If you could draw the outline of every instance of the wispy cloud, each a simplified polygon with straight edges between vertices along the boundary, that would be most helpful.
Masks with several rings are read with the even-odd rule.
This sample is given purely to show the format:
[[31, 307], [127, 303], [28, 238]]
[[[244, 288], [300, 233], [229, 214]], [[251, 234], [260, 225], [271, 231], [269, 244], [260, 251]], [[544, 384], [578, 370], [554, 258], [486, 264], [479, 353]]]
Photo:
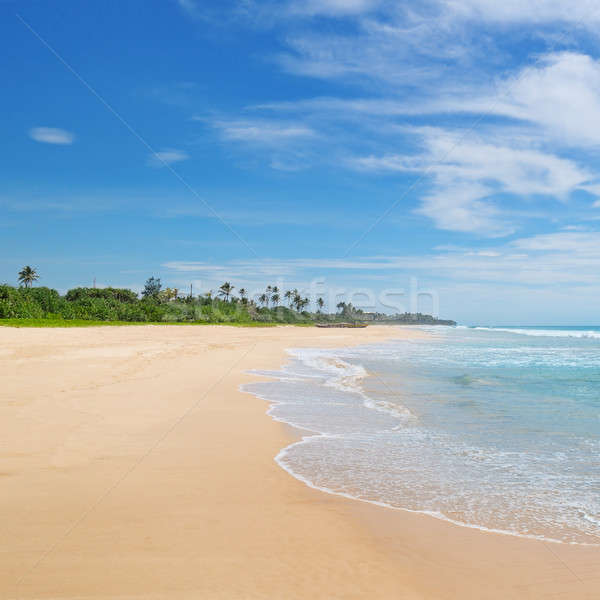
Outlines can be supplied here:
[[600, 138], [600, 61], [588, 55], [574, 52], [560, 52], [541, 56], [533, 66], [527, 66], [510, 75], [485, 83], [464, 83], [458, 87], [455, 81], [443, 85], [432, 94], [417, 91], [417, 99], [403, 100], [393, 97], [353, 98], [320, 97], [291, 102], [275, 102], [254, 106], [255, 109], [287, 113], [317, 112], [331, 116], [338, 114], [356, 114], [382, 118], [424, 115], [440, 116], [470, 113], [499, 116], [528, 122], [539, 127], [558, 142], [574, 145], [598, 146]]
[[60, 145], [69, 145], [73, 143], [75, 139], [74, 134], [63, 129], [48, 127], [35, 127], [29, 130], [29, 136], [37, 142]]
[[271, 145], [286, 144], [295, 140], [316, 137], [316, 131], [301, 123], [297, 123], [273, 120], [257, 119], [233, 120], [219, 119], [212, 121], [212, 126], [219, 131], [223, 139], [254, 144]]
[[177, 3], [181, 10], [188, 16], [194, 19], [201, 18], [202, 14], [200, 8], [195, 0], [177, 0]]
[[600, 21], [600, 11], [597, 3], [593, 0], [575, 0], [569, 4], [552, 0], [510, 0], [506, 2], [496, 2], [492, 0], [461, 0], [461, 2], [449, 2], [441, 0], [437, 3], [445, 8], [446, 13], [456, 19], [464, 19], [480, 21], [503, 23], [528, 23], [535, 24], [554, 23], [558, 22], [576, 24], [586, 27], [591, 26]]
[[[548, 218], [552, 202], [565, 202], [580, 189], [596, 196], [600, 177], [588, 154], [573, 153], [573, 149], [593, 150], [600, 139], [600, 62], [581, 51], [549, 51], [528, 57], [526, 67], [516, 45], [506, 44], [503, 37], [488, 33], [504, 28], [506, 39], [536, 39], [536, 47], [562, 47], [572, 39], [562, 32], [585, 30], [593, 35], [600, 18], [600, 6], [590, 0], [579, 0], [568, 5], [550, 0], [523, 0], [500, 3], [490, 0], [468, 0], [459, 3], [442, 0], [410, 5], [383, 0], [312, 0], [279, 4], [283, 9], [275, 13], [282, 27], [284, 49], [274, 60], [287, 73], [326, 80], [329, 84], [350, 83], [368, 87], [370, 96], [352, 98], [347, 87], [339, 88], [341, 95], [262, 103], [249, 108], [260, 117], [223, 119], [212, 122], [224, 142], [251, 145], [268, 155], [270, 166], [283, 169], [315, 163], [333, 168], [348, 167], [371, 173], [412, 174], [424, 184], [410, 208], [431, 219], [437, 228], [492, 237], [505, 236], [519, 230], [521, 216], [516, 203], [545, 202]], [[320, 18], [343, 18], [344, 26], [324, 29], [313, 24]], [[502, 64], [513, 65], [510, 73], [499, 69]], [[445, 126], [423, 127], [423, 123], [440, 123]], [[246, 7], [258, 8], [258, 3], [246, 2]]]
[[414, 130], [423, 137], [424, 153], [410, 156], [398, 155], [371, 156], [355, 159], [354, 164], [363, 169], [381, 171], [417, 171], [434, 179], [434, 191], [423, 198], [419, 212], [431, 218], [439, 228], [460, 231], [466, 231], [495, 236], [512, 233], [515, 228], [490, 199], [500, 193], [509, 194], [522, 198], [538, 195], [565, 200], [575, 189], [582, 189], [594, 179], [594, 174], [578, 166], [574, 161], [525, 147], [501, 145], [488, 130], [484, 137], [436, 128], [421, 128]]
[[419, 256], [367, 256], [354, 259], [326, 258], [314, 258], [233, 260], [218, 264], [201, 261], [172, 260], [162, 264], [165, 269], [179, 273], [197, 274], [204, 278], [221, 277], [227, 279], [239, 277], [249, 280], [264, 281], [266, 277], [278, 277], [282, 276], [305, 280], [316, 273], [328, 277], [343, 271], [350, 283], [355, 275], [359, 281], [369, 274], [380, 272], [387, 273], [387, 282], [395, 281], [392, 275], [411, 274], [430, 279], [433, 275], [439, 281], [444, 280], [467, 283], [500, 283], [535, 288], [555, 285], [560, 282], [596, 287], [600, 286], [600, 273], [596, 267], [600, 258], [600, 232], [560, 232], [520, 238], [511, 242], [499, 244], [485, 248], [459, 248], [433, 251]]
[[[432, 115], [469, 113], [499, 116], [528, 122], [537, 126], [558, 143], [576, 146], [598, 146], [600, 142], [600, 61], [585, 54], [570, 52], [560, 52], [542, 56], [535, 65], [525, 67], [513, 75], [497, 80], [492, 87], [488, 84], [462, 87], [461, 91], [443, 90], [440, 96], [433, 96], [418, 103], [384, 102], [373, 100], [366, 100], [338, 103], [337, 108], [383, 115]], [[335, 106], [332, 99], [314, 99], [314, 106]], [[286, 107], [274, 105], [274, 109], [283, 109]]]
[[572, 231], [564, 231], [547, 234], [540, 234], [527, 238], [514, 241], [512, 245], [520, 249], [526, 250], [556, 252], [570, 252], [575, 253], [580, 256], [590, 256], [600, 258], [600, 232]]
[[160, 168], [165, 166], [184, 161], [189, 159], [190, 157], [185, 151], [173, 149], [165, 149], [158, 152], [151, 154], [148, 160], [148, 164], [151, 166]]
[[205, 123], [215, 131], [221, 141], [239, 150], [246, 150], [250, 147], [253, 151], [253, 159], [262, 155], [254, 154], [256, 150], [263, 152], [262, 159], [266, 155], [268, 159], [267, 164], [274, 169], [284, 171], [295, 171], [303, 169], [311, 164], [312, 147], [319, 143], [320, 134], [306, 122], [299, 120], [269, 119], [259, 118], [207, 118], [195, 115], [194, 120]]
[[315, 16], [334, 16], [361, 15], [370, 12], [383, 4], [382, 0], [291, 0], [287, 6], [287, 12], [292, 15]]

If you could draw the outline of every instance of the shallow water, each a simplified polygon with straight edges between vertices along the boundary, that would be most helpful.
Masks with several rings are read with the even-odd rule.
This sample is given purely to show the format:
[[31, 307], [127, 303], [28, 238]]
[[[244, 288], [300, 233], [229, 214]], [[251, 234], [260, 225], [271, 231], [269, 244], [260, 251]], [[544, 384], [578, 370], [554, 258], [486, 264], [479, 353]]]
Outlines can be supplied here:
[[283, 450], [277, 459], [281, 466], [312, 486], [364, 500], [427, 513], [468, 526], [565, 542], [600, 544], [600, 330], [596, 328], [425, 328], [431, 338], [336, 350], [292, 349], [290, 362], [280, 372], [260, 372], [274, 377], [274, 381], [246, 385], [245, 390], [273, 402], [271, 416], [314, 433]]

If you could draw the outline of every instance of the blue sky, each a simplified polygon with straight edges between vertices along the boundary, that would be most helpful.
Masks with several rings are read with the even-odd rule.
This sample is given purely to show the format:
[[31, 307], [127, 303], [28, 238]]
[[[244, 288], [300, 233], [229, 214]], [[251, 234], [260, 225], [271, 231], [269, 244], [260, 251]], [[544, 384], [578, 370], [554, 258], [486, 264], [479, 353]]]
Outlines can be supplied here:
[[140, 288], [147, 276], [160, 276], [166, 285], [206, 291], [227, 280], [255, 291], [269, 283], [321, 292], [331, 304], [343, 299], [389, 311], [411, 308], [410, 283], [435, 294], [421, 296], [418, 308], [428, 312], [438, 300], [440, 315], [468, 323], [506, 324], [597, 323], [600, 286], [600, 39], [600, 8], [596, 2], [547, 0], [390, 2], [386, 0], [223, 1], [178, 0], [60, 4], [0, 1], [1, 64], [5, 83], [0, 99], [3, 128], [0, 203], [0, 281], [13, 282], [24, 263], [39, 268], [42, 284], [61, 289], [92, 284]]

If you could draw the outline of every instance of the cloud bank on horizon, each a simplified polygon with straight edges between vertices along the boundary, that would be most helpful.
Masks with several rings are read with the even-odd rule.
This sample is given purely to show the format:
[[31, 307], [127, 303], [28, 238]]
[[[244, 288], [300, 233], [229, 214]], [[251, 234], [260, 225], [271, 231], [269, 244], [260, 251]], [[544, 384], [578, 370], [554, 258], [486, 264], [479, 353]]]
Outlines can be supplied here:
[[[129, 260], [179, 286], [191, 279], [208, 287], [237, 276], [247, 286], [278, 276], [297, 286], [325, 274], [331, 281], [375, 285], [413, 275], [442, 292], [446, 316], [482, 320], [499, 313], [505, 323], [519, 313], [559, 321], [568, 303], [590, 308], [600, 289], [600, 167], [600, 6], [596, 0], [505, 0], [430, 0], [402, 3], [392, 0], [178, 0], [153, 5], [133, 30], [129, 11], [114, 29], [114, 50], [93, 35], [95, 11], [73, 6], [64, 15], [66, 25], [81, 23], [80, 32], [53, 36], [56, 15], [34, 2], [24, 3], [23, 16], [119, 114], [134, 136], [18, 23], [4, 24], [6, 37], [31, 56], [23, 69], [22, 95], [12, 89], [3, 101], [17, 116], [14, 133], [29, 142], [34, 162], [12, 153], [6, 167], [11, 188], [0, 203], [12, 221], [57, 218], [56, 238], [74, 240], [63, 249], [107, 270], [100, 278], [109, 281], [111, 265]], [[67, 221], [90, 219], [103, 231], [101, 248], [69, 234]], [[106, 253], [118, 234], [126, 238], [125, 252]], [[11, 267], [31, 255], [10, 250]], [[28, 92], [31, 81], [39, 81], [42, 91]], [[133, 270], [123, 264], [123, 286]], [[50, 256], [38, 241], [29, 245]], [[36, 168], [34, 181], [29, 182], [29, 168]], [[248, 246], [261, 258], [246, 256]], [[77, 278], [90, 277], [80, 266]], [[109, 14], [102, 26], [113, 26]], [[486, 308], [474, 298], [487, 298]], [[549, 304], [539, 311], [542, 296]], [[65, 256], [52, 257], [58, 266]]]

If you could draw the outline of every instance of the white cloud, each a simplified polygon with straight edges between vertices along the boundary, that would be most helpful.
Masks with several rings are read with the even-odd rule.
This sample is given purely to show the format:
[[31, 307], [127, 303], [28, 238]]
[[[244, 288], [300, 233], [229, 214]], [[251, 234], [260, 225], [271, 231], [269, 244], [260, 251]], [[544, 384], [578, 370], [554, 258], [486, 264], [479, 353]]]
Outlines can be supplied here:
[[[427, 17], [445, 22], [466, 20], [491, 23], [510, 24], [524, 24], [571, 23], [585, 27], [592, 23], [600, 21], [600, 11], [596, 0], [573, 0], [568, 3], [557, 0], [505, 0], [501, 2], [494, 0], [436, 0], [426, 3], [405, 3], [402, 7], [414, 19]], [[359, 16], [377, 9], [385, 10], [389, 16], [397, 16], [405, 11], [398, 10], [398, 3], [381, 0], [289, 0], [288, 11], [293, 14], [304, 15], [315, 15], [319, 14], [337, 16], [354, 15]], [[185, 2], [191, 0], [179, 0]]]
[[505, 235], [513, 232], [515, 228], [506, 215], [499, 210], [489, 198], [499, 193], [511, 194], [522, 198], [537, 195], [547, 196], [565, 200], [574, 190], [583, 188], [593, 179], [593, 174], [579, 167], [575, 162], [536, 150], [501, 145], [493, 136], [479, 137], [472, 133], [466, 134], [434, 128], [422, 128], [413, 130], [422, 135], [425, 150], [422, 154], [406, 156], [400, 155], [369, 156], [353, 160], [353, 164], [362, 169], [378, 171], [416, 171], [434, 179], [434, 191], [423, 198], [418, 212], [432, 218], [438, 228], [494, 236]]
[[593, 232], [566, 231], [548, 234], [540, 234], [513, 242], [514, 246], [524, 250], [555, 252], [571, 252], [581, 256], [586, 255], [596, 256], [600, 260], [600, 233]]
[[[326, 79], [368, 83], [371, 91], [377, 79], [377, 97], [351, 99], [327, 97], [261, 104], [252, 108], [273, 111], [272, 118], [219, 121], [214, 123], [224, 140], [268, 147], [271, 167], [295, 169], [311, 161], [338, 166], [344, 162], [364, 170], [421, 173], [432, 186], [421, 199], [417, 211], [432, 219], [438, 228], [489, 236], [507, 235], [518, 229], [518, 211], [506, 207], [516, 200], [565, 201], [578, 189], [597, 196], [600, 184], [593, 169], [582, 166], [589, 156], [562, 157], [574, 147], [590, 149], [600, 143], [600, 61], [578, 52], [553, 52], [489, 85], [490, 73], [499, 73], [499, 58], [506, 62], [504, 40], [490, 33], [483, 35], [476, 25], [494, 24], [506, 30], [511, 25], [536, 24], [536, 29], [511, 30], [521, 37], [587, 28], [600, 21], [600, 6], [590, 0], [580, 0], [567, 4], [558, 0], [439, 0], [411, 5], [383, 0], [309, 0], [286, 3], [285, 18], [291, 13], [301, 16], [323, 15], [355, 18], [353, 27], [324, 31], [320, 28], [289, 28], [284, 39], [289, 51], [277, 57], [280, 65], [291, 73]], [[452, 118], [452, 129], [407, 128], [410, 116]], [[477, 121], [471, 130], [461, 129], [460, 120], [470, 113], [500, 117], [491, 124]], [[398, 147], [409, 148], [415, 136], [422, 141], [423, 150], [408, 155], [398, 154]], [[273, 152], [273, 148], [297, 151], [289, 160]], [[347, 158], [358, 147], [364, 148], [362, 159]], [[523, 61], [516, 51], [510, 58]]]
[[353, 98], [318, 97], [295, 101], [271, 102], [251, 106], [252, 109], [286, 112], [321, 112], [329, 115], [342, 114], [346, 115], [351, 113], [366, 114], [376, 116], [398, 116], [410, 114], [423, 114], [423, 108], [419, 106], [412, 106], [407, 103], [393, 99], [379, 98]]
[[384, 277], [374, 276], [374, 280], [395, 281], [394, 277], [410, 274], [424, 278], [469, 283], [498, 283], [524, 286], [530, 288], [553, 286], [557, 283], [580, 284], [586, 286], [600, 286], [600, 272], [597, 267], [600, 256], [600, 232], [557, 232], [523, 238], [486, 248], [455, 248], [422, 255], [400, 256], [367, 256], [356, 258], [315, 258], [235, 260], [217, 264], [200, 261], [169, 261], [161, 265], [171, 271], [181, 273], [199, 273], [206, 277], [219, 277], [227, 279], [242, 277], [246, 279], [283, 276], [299, 279], [311, 279], [315, 273], [334, 276], [343, 271], [346, 282], [351, 282], [354, 276], [361, 282], [373, 273], [381, 273]]
[[[494, 94], [488, 85], [463, 85], [461, 91], [439, 90], [429, 98], [400, 100], [392, 96], [377, 98], [347, 98], [321, 97], [292, 102], [267, 103], [253, 108], [278, 112], [302, 114], [327, 122], [351, 119], [364, 128], [365, 123], [379, 123], [380, 137], [375, 141], [381, 146], [390, 146], [390, 140], [384, 140], [383, 135], [417, 134], [423, 137], [425, 149], [424, 153], [406, 155], [384, 152], [349, 160], [349, 164], [370, 171], [416, 171], [432, 177], [436, 188], [422, 200], [419, 211], [433, 219], [437, 226], [444, 229], [499, 235], [514, 231], [514, 225], [489, 198], [500, 192], [522, 197], [542, 195], [565, 201], [574, 190], [582, 190], [599, 197], [598, 174], [572, 160], [557, 155], [557, 149], [570, 152], [572, 147], [587, 149], [600, 144], [600, 62], [586, 55], [563, 51], [541, 57], [536, 64], [496, 81]], [[472, 131], [412, 128], [397, 125], [397, 118], [421, 115], [434, 117], [448, 115], [459, 116], [462, 112], [511, 118], [511, 124], [477, 122]], [[592, 206], [600, 207], [599, 200]]]
[[194, 0], [177, 0], [177, 3], [182, 11], [190, 17], [197, 20], [201, 15], [200, 10], [198, 6]]
[[[558, 0], [532, 0], [501, 2], [494, 0], [440, 1], [410, 4], [393, 2], [321, 2], [299, 3], [308, 13], [313, 4], [321, 7], [319, 12], [336, 14], [336, 6], [347, 6], [345, 14], [339, 11], [337, 16], [355, 15], [355, 29], [351, 32], [294, 31], [285, 38], [289, 51], [277, 56], [283, 69], [296, 74], [325, 79], [347, 79], [368, 84], [371, 89], [373, 79], [391, 86], [409, 89], [428, 81], [487, 81], [489, 74], [485, 66], [497, 68], [499, 60], [506, 61], [501, 39], [487, 33], [480, 35], [476, 29], [478, 25], [502, 27], [536, 24], [535, 35], [558, 33], [555, 44], [564, 43], [570, 31], [579, 27], [595, 31], [595, 25], [600, 22], [600, 9], [595, 1], [581, 0], [567, 4]], [[526, 33], [532, 37], [533, 29]]]
[[287, 123], [279, 121], [255, 120], [218, 120], [213, 122], [213, 126], [217, 128], [221, 133], [222, 137], [227, 140], [268, 145], [276, 145], [289, 142], [298, 139], [315, 137], [317, 133], [310, 128], [301, 123]]
[[323, 79], [339, 79], [365, 83], [371, 87], [373, 79], [391, 86], [417, 85], [422, 82], [436, 79], [443, 71], [443, 65], [432, 61], [423, 60], [446, 55], [446, 64], [464, 54], [464, 47], [451, 40], [441, 42], [448, 36], [440, 32], [437, 37], [430, 25], [420, 25], [406, 29], [398, 29], [380, 26], [374, 22], [360, 21], [358, 33], [351, 36], [329, 32], [325, 35], [321, 33], [307, 32], [288, 35], [285, 41], [290, 51], [281, 53], [276, 59], [284, 70], [294, 74]]
[[475, 183], [463, 183], [440, 188], [423, 198], [417, 212], [430, 218], [439, 229], [475, 233], [480, 235], [492, 237], [508, 235], [514, 232], [515, 228], [492, 202], [485, 199], [492, 194], [492, 190], [482, 185]]
[[569, 52], [546, 55], [536, 66], [526, 67], [514, 76], [498, 82], [494, 93], [487, 93], [481, 89], [466, 90], [465, 95], [422, 105], [422, 112], [472, 112], [498, 115], [528, 121], [539, 126], [556, 140], [569, 145], [600, 146], [600, 62], [587, 55]]
[[251, 146], [253, 150], [252, 161], [264, 159], [264, 155], [259, 155], [255, 150], [259, 150], [267, 156], [266, 164], [273, 169], [283, 171], [296, 171], [307, 168], [314, 162], [313, 148], [321, 136], [313, 128], [301, 121], [288, 121], [277, 119], [230, 119], [224, 118], [211, 120], [203, 117], [195, 116], [194, 120], [206, 122], [217, 131], [221, 140], [230, 144], [237, 149], [247, 150]]
[[303, 15], [314, 16], [318, 15], [331, 16], [336, 16], [359, 15], [369, 12], [382, 4], [381, 0], [292, 0], [288, 5], [288, 12], [293, 15]]
[[69, 145], [73, 143], [75, 138], [74, 134], [63, 129], [47, 127], [34, 127], [29, 132], [29, 136], [34, 140], [38, 142], [61, 145]]
[[439, 254], [431, 258], [430, 269], [453, 281], [494, 282], [535, 286], [551, 286], [558, 283], [579, 284], [598, 286], [600, 282], [600, 273], [596, 267], [600, 258], [600, 232], [557, 232], [526, 237], [485, 251], [474, 252], [457, 250]]
[[567, 3], [560, 0], [505, 0], [501, 2], [494, 0], [440, 0], [439, 4], [446, 13], [457, 19], [469, 19], [488, 22], [511, 23], [527, 23], [538, 24], [558, 22], [575, 24], [584, 27], [600, 20], [600, 10], [596, 0], [573, 0]]
[[378, 118], [418, 115], [434, 115], [471, 113], [500, 116], [528, 122], [537, 127], [546, 139], [551, 137], [555, 142], [573, 146], [600, 146], [600, 61], [587, 55], [570, 52], [548, 54], [540, 58], [535, 66], [528, 66], [511, 76], [496, 81], [492, 90], [488, 84], [466, 84], [458, 91], [446, 88], [437, 89], [435, 95], [404, 101], [393, 98], [360, 98], [346, 99], [327, 97], [308, 99], [296, 102], [264, 103], [253, 108], [266, 110], [295, 112], [310, 111], [331, 115], [340, 114], [363, 114]]
[[187, 160], [191, 157], [184, 151], [173, 149], [165, 149], [154, 153], [149, 157], [148, 164], [154, 167], [162, 167]]

